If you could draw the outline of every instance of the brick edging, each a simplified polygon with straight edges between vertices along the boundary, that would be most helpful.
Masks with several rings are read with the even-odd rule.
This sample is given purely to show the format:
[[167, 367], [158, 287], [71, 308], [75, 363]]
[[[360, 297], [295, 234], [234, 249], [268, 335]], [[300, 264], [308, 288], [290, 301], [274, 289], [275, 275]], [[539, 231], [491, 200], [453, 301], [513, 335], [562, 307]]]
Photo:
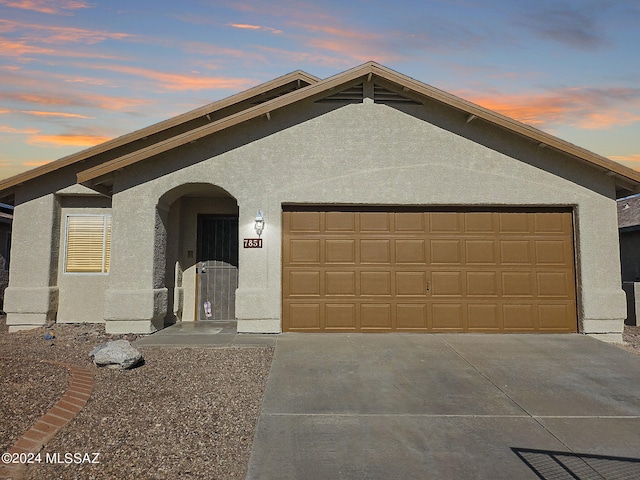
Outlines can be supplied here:
[[[80, 412], [90, 397], [94, 383], [94, 375], [89, 369], [63, 362], [46, 360], [31, 359], [27, 358], [28, 361], [36, 361], [61, 366], [68, 369], [72, 375], [66, 391], [60, 399], [28, 430], [23, 434], [9, 450], [9, 454], [32, 453], [38, 453], [44, 446], [50, 440]], [[25, 466], [20, 464], [8, 464], [0, 463], [0, 480], [8, 479], [17, 480], [23, 475]]]

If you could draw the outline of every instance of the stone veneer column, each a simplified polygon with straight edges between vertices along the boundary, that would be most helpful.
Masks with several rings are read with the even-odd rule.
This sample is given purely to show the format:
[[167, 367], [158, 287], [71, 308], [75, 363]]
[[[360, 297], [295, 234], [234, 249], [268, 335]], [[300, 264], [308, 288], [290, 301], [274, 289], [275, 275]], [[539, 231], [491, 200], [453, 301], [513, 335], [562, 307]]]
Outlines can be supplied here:
[[20, 203], [20, 195], [17, 195], [12, 231], [13, 240], [11, 253], [12, 257], [10, 268], [10, 281], [5, 293], [4, 309], [7, 314], [7, 323], [10, 332], [37, 327], [55, 321], [58, 304], [58, 289], [56, 285], [57, 278], [60, 230], [60, 210], [55, 194], [50, 194]]

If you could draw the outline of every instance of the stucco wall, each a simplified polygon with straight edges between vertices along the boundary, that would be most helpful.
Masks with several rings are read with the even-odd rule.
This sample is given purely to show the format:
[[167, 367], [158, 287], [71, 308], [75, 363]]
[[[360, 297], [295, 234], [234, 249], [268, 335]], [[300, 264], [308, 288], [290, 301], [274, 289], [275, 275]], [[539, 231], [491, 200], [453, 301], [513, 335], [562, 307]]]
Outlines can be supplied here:
[[240, 238], [255, 237], [253, 222], [257, 209], [265, 211], [264, 249], [240, 249], [240, 270], [236, 304], [239, 330], [280, 332], [281, 292], [281, 204], [286, 203], [313, 203], [416, 205], [496, 205], [571, 206], [575, 211], [579, 318], [582, 332], [610, 334], [609, 339], [619, 339], [625, 312], [625, 297], [620, 285], [614, 180], [592, 168], [478, 121], [467, 124], [464, 116], [451, 111], [417, 107], [405, 113], [385, 105], [366, 103], [348, 105], [312, 118], [313, 104], [297, 105], [286, 112], [272, 112], [270, 121], [263, 117], [162, 155], [117, 173], [113, 199], [114, 217], [113, 260], [107, 296], [106, 319], [138, 321], [152, 329], [166, 304], [165, 267], [156, 260], [164, 255], [168, 233], [155, 205], [166, 192], [186, 183], [203, 182], [220, 186], [236, 198], [239, 208]]
[[65, 273], [66, 224], [65, 220], [67, 215], [79, 214], [86, 215], [106, 215], [112, 213], [110, 208], [77, 208], [61, 208], [61, 219], [60, 238], [59, 242], [60, 248], [57, 283], [59, 294], [58, 312], [56, 321], [60, 323], [104, 323], [104, 298], [108, 283], [108, 273]]

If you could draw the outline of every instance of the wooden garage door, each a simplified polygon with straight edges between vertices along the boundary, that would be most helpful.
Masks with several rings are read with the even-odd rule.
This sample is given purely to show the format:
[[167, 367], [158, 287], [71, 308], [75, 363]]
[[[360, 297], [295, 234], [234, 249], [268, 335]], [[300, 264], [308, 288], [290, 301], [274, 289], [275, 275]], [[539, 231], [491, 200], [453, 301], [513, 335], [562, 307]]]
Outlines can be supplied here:
[[283, 330], [316, 332], [359, 331], [506, 332], [576, 332], [577, 326], [572, 219], [571, 211], [374, 211], [315, 209], [288, 207], [283, 213]]

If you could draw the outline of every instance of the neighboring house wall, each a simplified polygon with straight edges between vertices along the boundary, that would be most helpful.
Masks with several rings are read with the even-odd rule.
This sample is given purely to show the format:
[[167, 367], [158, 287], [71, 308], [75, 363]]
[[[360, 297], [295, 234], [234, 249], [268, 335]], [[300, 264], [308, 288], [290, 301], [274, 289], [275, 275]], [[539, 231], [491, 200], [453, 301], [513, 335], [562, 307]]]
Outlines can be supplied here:
[[4, 303], [4, 291], [8, 285], [9, 279], [10, 253], [11, 243], [11, 221], [3, 218], [0, 221], [0, 311], [3, 307]]
[[627, 296], [627, 315], [625, 323], [629, 325], [638, 325], [638, 315], [640, 311], [640, 195], [618, 200], [618, 220], [620, 229], [619, 233], [620, 243], [620, 255], [623, 287]]

